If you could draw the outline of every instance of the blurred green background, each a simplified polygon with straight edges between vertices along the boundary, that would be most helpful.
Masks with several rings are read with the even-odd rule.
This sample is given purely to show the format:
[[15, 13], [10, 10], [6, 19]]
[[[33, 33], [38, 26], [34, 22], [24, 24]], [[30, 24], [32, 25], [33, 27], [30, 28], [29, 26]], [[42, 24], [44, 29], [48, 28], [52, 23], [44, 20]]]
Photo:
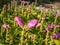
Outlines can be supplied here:
[[[37, 1], [39, 5], [40, 4], [45, 3], [43, 4], [47, 3], [51, 3], [52, 1], [52, 3], [58, 1], [56, 2], [60, 2], [60, 0], [38, 0]], [[5, 4], [10, 3], [11, 0], [0, 0], [0, 8]], [[30, 1], [31, 3], [35, 1], [37, 0], [35, 0], [24, 0], [26, 1]], [[19, 1], [21, 0], [17, 0]]]

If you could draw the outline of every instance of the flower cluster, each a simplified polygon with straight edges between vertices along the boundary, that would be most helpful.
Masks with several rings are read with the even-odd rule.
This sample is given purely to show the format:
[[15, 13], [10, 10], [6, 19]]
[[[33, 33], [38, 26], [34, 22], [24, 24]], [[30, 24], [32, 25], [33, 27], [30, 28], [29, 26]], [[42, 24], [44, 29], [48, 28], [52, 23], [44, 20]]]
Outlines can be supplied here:
[[[60, 35], [60, 9], [59, 11], [60, 8], [57, 8], [53, 6], [48, 7], [42, 6], [44, 5], [37, 6], [35, 2], [32, 3], [32, 4], [29, 2], [25, 0], [20, 0], [20, 4], [17, 0], [13, 0], [13, 2], [12, 0], [10, 4], [4, 4], [3, 7], [0, 12], [1, 12], [0, 15], [0, 45], [59, 45], [55, 43], [54, 40], [56, 39], [57, 40], [58, 39], [59, 41]], [[11, 39], [12, 37], [12, 41]]]

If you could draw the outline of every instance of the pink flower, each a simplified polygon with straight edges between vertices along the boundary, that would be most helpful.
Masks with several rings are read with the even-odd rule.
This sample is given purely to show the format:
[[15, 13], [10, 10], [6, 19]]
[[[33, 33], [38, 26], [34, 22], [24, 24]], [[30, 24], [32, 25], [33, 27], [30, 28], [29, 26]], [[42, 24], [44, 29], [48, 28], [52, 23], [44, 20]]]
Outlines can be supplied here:
[[20, 2], [24, 4], [29, 5], [29, 2], [24, 0], [20, 0]]
[[20, 26], [24, 26], [24, 23], [22, 19], [17, 16], [14, 18], [14, 19], [17, 25], [18, 24]]
[[5, 24], [4, 24], [1, 26], [5, 29], [11, 28], [10, 27], [10, 26]]
[[60, 16], [60, 10], [57, 10], [57, 16]]
[[45, 20], [45, 18], [46, 17], [42, 16], [42, 20]]
[[41, 23], [39, 23], [36, 25], [37, 27], [41, 26]]
[[60, 37], [60, 33], [56, 33], [52, 35], [52, 38], [55, 39]]
[[50, 24], [54, 27], [59, 28], [60, 26], [57, 24]]
[[58, 25], [55, 26], [58, 28], [60, 27], [59, 25]]
[[48, 25], [46, 29], [47, 30], [52, 30], [53, 26], [52, 25]]
[[38, 20], [36, 19], [32, 19], [32, 21], [31, 19], [27, 25], [28, 29], [29, 28], [35, 27], [38, 23]]

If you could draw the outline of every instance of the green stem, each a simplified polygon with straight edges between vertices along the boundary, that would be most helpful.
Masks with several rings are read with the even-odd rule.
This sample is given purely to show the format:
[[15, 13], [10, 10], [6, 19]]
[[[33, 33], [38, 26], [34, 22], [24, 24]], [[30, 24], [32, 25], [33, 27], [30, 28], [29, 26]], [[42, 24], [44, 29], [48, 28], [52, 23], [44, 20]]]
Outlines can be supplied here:
[[3, 35], [3, 33], [2, 30], [3, 32], [2, 26], [0, 32], [2, 33], [0, 34], [2, 38]]
[[16, 25], [15, 20], [14, 22], [14, 28]]
[[11, 37], [9, 45], [12, 45], [13, 41], [12, 37]]
[[49, 31], [47, 30], [46, 38], [45, 43], [47, 45], [48, 45], [48, 41]]
[[29, 19], [29, 15], [30, 15], [28, 12], [27, 19]]
[[42, 25], [40, 27], [40, 31], [42, 32], [43, 20], [41, 22]]
[[6, 33], [6, 45], [8, 43], [9, 39], [9, 33], [7, 28]]
[[24, 29], [21, 33], [21, 45], [23, 45], [23, 41], [24, 37], [23, 34], [24, 36]]
[[37, 4], [37, 0], [35, 0], [35, 6]]
[[[56, 15], [54, 22], [56, 25], [56, 23], [58, 16]], [[57, 32], [56, 31], [56, 27], [54, 27], [54, 29], [53, 33]]]
[[51, 35], [50, 39], [51, 37], [50, 45], [53, 45], [53, 39]]
[[21, 33], [21, 38], [20, 39], [21, 43], [19, 43], [19, 45], [23, 45], [24, 39], [24, 31], [25, 33], [24, 29], [24, 27]]
[[[56, 15], [54, 22], [56, 25], [56, 23], [58, 16]], [[53, 40], [51, 36], [51, 41], [50, 45], [54, 44], [53, 43]], [[56, 27], [54, 27], [53, 35], [56, 31]]]

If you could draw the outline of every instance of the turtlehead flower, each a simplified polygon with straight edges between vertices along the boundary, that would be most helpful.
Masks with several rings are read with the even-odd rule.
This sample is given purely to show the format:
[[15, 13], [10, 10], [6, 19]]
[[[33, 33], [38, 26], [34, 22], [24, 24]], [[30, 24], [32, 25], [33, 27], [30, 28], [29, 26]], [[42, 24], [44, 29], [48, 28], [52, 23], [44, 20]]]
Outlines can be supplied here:
[[58, 28], [60, 27], [59, 25], [58, 25], [55, 26]]
[[25, 4], [25, 0], [20, 0], [21, 3]]
[[54, 23], [50, 24], [54, 27], [59, 28], [60, 26], [60, 25], [56, 24], [52, 24]]
[[24, 4], [29, 5], [29, 2], [24, 0], [20, 0], [20, 2]]
[[35, 27], [38, 23], [38, 20], [36, 19], [32, 19], [32, 21], [31, 19], [27, 25], [28, 29], [29, 28]]
[[5, 29], [9, 29], [11, 27], [8, 25], [4, 24], [1, 26]]
[[46, 29], [47, 30], [52, 30], [53, 26], [52, 25], [48, 25]]
[[45, 18], [46, 17], [42, 16], [42, 20], [45, 20]]
[[22, 19], [17, 16], [14, 18], [14, 19], [17, 25], [18, 24], [20, 26], [24, 26], [24, 23]]
[[60, 10], [57, 10], [57, 16], [60, 16]]
[[56, 33], [51, 36], [53, 37], [51, 38], [56, 39], [60, 37], [60, 33]]
[[60, 26], [57, 24], [52, 25], [57, 28], [59, 28]]

